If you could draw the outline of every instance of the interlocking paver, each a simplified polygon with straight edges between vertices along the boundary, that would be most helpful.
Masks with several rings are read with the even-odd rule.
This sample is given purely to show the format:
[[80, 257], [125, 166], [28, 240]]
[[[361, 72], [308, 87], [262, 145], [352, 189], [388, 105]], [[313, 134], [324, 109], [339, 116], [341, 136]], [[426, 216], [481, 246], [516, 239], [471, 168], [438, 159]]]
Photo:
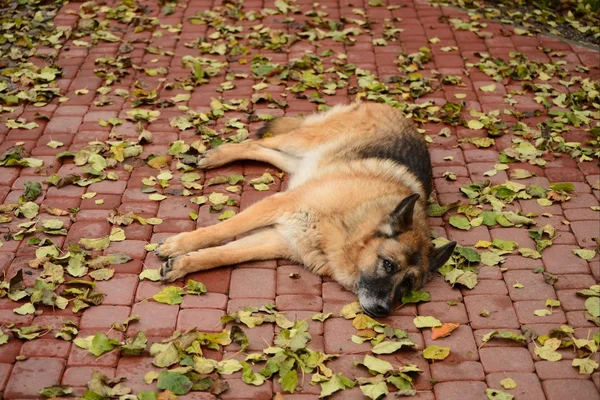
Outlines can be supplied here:
[[430, 365], [432, 378], [439, 382], [464, 381], [483, 381], [485, 378], [485, 374], [482, 366], [480, 362], [472, 361], [461, 361], [453, 362], [445, 361], [442, 363], [435, 363]]
[[57, 358], [49, 358], [33, 357], [17, 363], [13, 367], [9, 381], [4, 392], [4, 398], [8, 399], [29, 398], [38, 398], [40, 390], [46, 387], [59, 384], [65, 367], [65, 361]]
[[481, 348], [479, 352], [484, 370], [488, 373], [495, 372], [534, 372], [534, 364], [528, 350], [523, 348], [507, 347], [491, 347], [489, 348]]
[[483, 400], [487, 399], [485, 392], [487, 386], [484, 382], [474, 381], [455, 381], [451, 382], [442, 382], [434, 386], [434, 391], [436, 399], [459, 400]]
[[[486, 376], [486, 382], [490, 388], [501, 390], [513, 395], [516, 399], [531, 400], [543, 399], [545, 398], [539, 377], [533, 373], [520, 372], [516, 373], [504, 372], [498, 372], [494, 373], [491, 373]], [[510, 378], [517, 382], [517, 387], [513, 389], [504, 389], [500, 383], [503, 379]]]
[[449, 336], [432, 340], [429, 331], [425, 331], [423, 335], [426, 347], [434, 345], [448, 347], [451, 349], [450, 355], [445, 359], [450, 362], [469, 361], [475, 361], [479, 360], [479, 356], [472, 329], [466, 325], [461, 325]]
[[576, 393], [578, 397], [592, 399], [596, 398], [600, 395], [597, 389], [590, 380], [570, 379], [557, 379], [553, 380], [542, 381], [542, 386], [546, 395], [546, 399], [551, 400], [558, 400], [571, 397]]
[[[479, 295], [475, 296], [469, 296], [465, 297], [464, 301], [471, 323], [471, 327], [475, 329], [498, 328], [518, 328], [519, 324], [517, 320], [517, 316], [514, 309], [510, 298], [506, 296], [494, 296]], [[484, 316], [486, 311], [490, 316]]]

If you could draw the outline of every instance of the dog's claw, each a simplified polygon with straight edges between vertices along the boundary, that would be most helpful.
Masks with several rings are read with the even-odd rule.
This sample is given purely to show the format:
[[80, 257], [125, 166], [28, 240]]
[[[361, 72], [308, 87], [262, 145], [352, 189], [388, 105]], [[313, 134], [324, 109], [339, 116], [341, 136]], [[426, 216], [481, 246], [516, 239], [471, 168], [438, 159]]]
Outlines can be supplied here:
[[173, 259], [169, 258], [169, 260], [168, 258], [164, 264], [162, 265], [160, 273], [163, 281], [167, 281], [167, 276], [170, 271], [171, 273], [171, 271], [173, 267], [172, 265]]
[[160, 259], [164, 261], [165, 261], [169, 258], [167, 257], [169, 256], [162, 254], [160, 250], [164, 243], [164, 241], [162, 241], [158, 243], [158, 245], [154, 251], [155, 255]]

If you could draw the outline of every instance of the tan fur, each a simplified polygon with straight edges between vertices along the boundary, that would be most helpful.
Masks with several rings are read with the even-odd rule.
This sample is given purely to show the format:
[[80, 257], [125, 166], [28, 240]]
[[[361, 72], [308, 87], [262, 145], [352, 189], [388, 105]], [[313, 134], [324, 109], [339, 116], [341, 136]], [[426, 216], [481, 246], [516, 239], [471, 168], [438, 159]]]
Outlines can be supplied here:
[[[272, 136], [239, 144], [226, 144], [208, 152], [198, 165], [203, 168], [212, 168], [241, 159], [251, 159], [271, 163], [292, 175], [288, 190], [260, 201], [230, 219], [213, 226], [205, 227], [168, 238], [157, 250], [158, 255], [170, 258], [164, 270], [164, 279], [171, 282], [191, 272], [258, 259], [286, 258], [303, 264], [315, 273], [331, 277], [350, 290], [356, 290], [359, 274], [377, 274], [377, 257], [383, 254], [406, 265], [406, 255], [413, 251], [422, 254], [421, 265], [406, 266], [393, 277], [399, 283], [407, 273], [414, 273], [418, 284], [422, 280], [430, 254], [426, 209], [426, 192], [416, 176], [405, 167], [390, 160], [359, 157], [361, 150], [373, 143], [386, 143], [391, 135], [414, 135], [416, 140], [422, 140], [412, 125], [404, 119], [399, 111], [383, 105], [358, 103], [334, 108], [329, 112], [305, 118], [280, 118], [268, 126]], [[413, 193], [421, 195], [414, 207], [413, 228], [393, 239], [377, 236], [376, 232], [385, 232], [392, 229], [388, 218], [400, 201]], [[248, 232], [256, 232], [226, 245], [216, 247], [219, 243]]]

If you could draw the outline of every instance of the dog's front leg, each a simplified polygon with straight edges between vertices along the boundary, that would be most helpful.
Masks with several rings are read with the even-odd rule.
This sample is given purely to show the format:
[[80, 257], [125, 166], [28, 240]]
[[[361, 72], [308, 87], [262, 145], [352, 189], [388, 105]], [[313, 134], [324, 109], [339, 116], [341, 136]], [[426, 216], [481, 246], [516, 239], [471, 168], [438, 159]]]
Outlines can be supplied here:
[[182, 255], [196, 250], [214, 246], [227, 239], [231, 239], [238, 235], [257, 229], [273, 225], [280, 216], [295, 209], [295, 196], [292, 191], [279, 193], [259, 201], [240, 213], [229, 219], [212, 226], [200, 228], [194, 231], [182, 233], [169, 238], [157, 248], [156, 254], [163, 259]]
[[183, 277], [188, 273], [210, 269], [217, 267], [236, 264], [248, 261], [273, 259], [278, 258], [293, 258], [293, 255], [289, 248], [288, 244], [282, 235], [274, 228], [269, 228], [221, 246], [208, 248], [188, 253], [184, 255], [169, 259], [162, 268], [161, 273], [164, 281], [170, 282]]

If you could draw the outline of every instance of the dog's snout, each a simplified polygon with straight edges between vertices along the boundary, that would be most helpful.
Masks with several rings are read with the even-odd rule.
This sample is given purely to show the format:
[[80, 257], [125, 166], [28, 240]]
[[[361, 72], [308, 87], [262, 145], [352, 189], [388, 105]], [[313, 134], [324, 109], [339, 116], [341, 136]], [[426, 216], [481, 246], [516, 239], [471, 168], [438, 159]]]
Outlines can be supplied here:
[[369, 316], [374, 317], [382, 317], [386, 316], [391, 312], [391, 308], [389, 305], [382, 303], [378, 302], [378, 303], [373, 304], [368, 307], [364, 307], [364, 309], [363, 309]]

